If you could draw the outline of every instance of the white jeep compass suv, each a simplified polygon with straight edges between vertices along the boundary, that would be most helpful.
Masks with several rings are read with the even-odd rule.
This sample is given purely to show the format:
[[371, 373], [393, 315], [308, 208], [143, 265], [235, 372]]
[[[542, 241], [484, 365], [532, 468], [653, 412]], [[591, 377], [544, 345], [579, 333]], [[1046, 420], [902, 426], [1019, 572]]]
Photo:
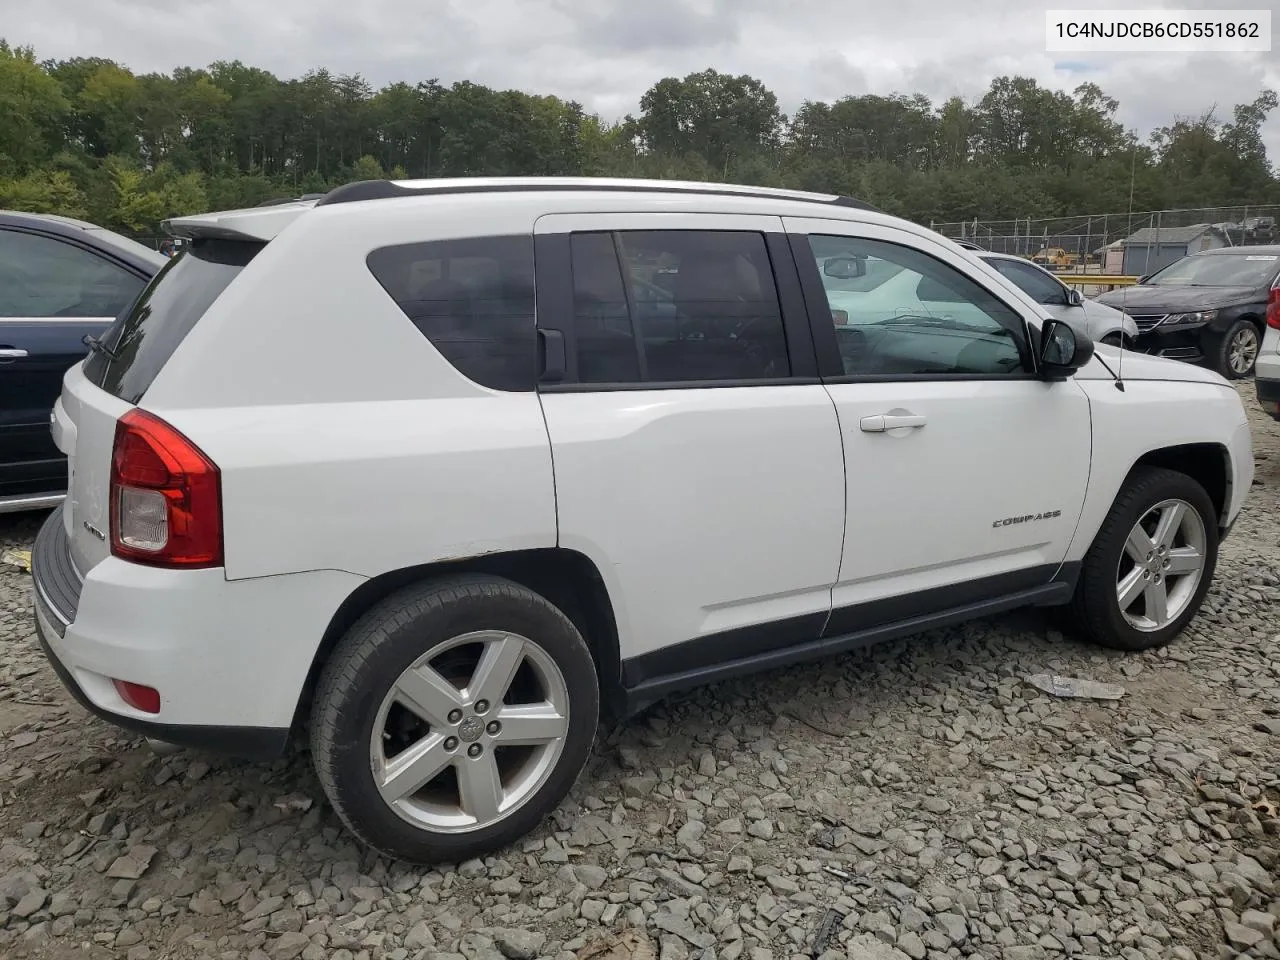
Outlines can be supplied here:
[[305, 729], [320, 782], [339, 817], [369, 846], [420, 863], [474, 857], [526, 834], [563, 799], [588, 759], [602, 709], [620, 719], [673, 690], [1027, 605], [1069, 605], [1085, 637], [1131, 651], [1166, 643], [1195, 615], [1213, 576], [1219, 541], [1239, 512], [1254, 470], [1242, 401], [1218, 374], [1081, 340], [998, 272], [941, 235], [840, 197], [711, 184], [575, 179], [358, 182], [315, 199], [169, 221], [184, 247], [65, 380], [51, 429], [70, 462], [69, 497], [42, 528], [33, 555], [36, 625], [52, 666], [81, 703], [107, 720], [165, 741], [271, 757]]

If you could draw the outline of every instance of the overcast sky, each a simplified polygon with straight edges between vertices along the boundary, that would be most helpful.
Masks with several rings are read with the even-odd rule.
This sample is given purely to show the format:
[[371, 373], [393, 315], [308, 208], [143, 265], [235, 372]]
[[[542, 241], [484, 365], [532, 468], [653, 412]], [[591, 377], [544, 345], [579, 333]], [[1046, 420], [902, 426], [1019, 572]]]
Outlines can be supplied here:
[[[1089, 79], [1121, 102], [1121, 121], [1145, 134], [1179, 115], [1197, 115], [1215, 106], [1226, 120], [1234, 103], [1251, 101], [1264, 86], [1280, 91], [1280, 50], [1262, 54], [1052, 54], [1045, 51], [1045, 8], [1098, 9], [1165, 7], [1233, 9], [1275, 7], [1277, 0], [1192, 0], [1174, 5], [1131, 0], [1122, 4], [1018, 0], [593, 0], [46, 0], [0, 0], [0, 32], [12, 43], [33, 45], [41, 59], [97, 55], [118, 60], [139, 73], [237, 58], [287, 79], [320, 65], [338, 73], [361, 73], [377, 87], [390, 81], [460, 80], [574, 98], [610, 120], [636, 110], [639, 97], [655, 80], [707, 68], [756, 76], [775, 92], [788, 113], [805, 99], [828, 99], [859, 93], [924, 92], [937, 102], [954, 93], [972, 100], [996, 75], [1021, 74], [1067, 91]], [[1276, 112], [1265, 129], [1270, 157], [1280, 164], [1280, 118]]]

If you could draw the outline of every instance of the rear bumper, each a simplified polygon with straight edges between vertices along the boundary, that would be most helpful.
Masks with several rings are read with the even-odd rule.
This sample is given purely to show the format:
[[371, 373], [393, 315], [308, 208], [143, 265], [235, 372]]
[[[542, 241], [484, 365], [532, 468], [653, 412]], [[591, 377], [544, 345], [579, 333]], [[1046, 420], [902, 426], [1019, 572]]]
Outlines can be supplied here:
[[[86, 708], [110, 723], [155, 739], [252, 758], [278, 757], [287, 744], [297, 706], [319, 642], [337, 606], [362, 580], [346, 573], [320, 572], [229, 583], [220, 569], [183, 571], [153, 569], [107, 557], [82, 578], [72, 563], [61, 507], [44, 524], [31, 554], [37, 639], [66, 689]], [[121, 699], [112, 681], [120, 679], [158, 689], [162, 706], [158, 715], [140, 712]]]

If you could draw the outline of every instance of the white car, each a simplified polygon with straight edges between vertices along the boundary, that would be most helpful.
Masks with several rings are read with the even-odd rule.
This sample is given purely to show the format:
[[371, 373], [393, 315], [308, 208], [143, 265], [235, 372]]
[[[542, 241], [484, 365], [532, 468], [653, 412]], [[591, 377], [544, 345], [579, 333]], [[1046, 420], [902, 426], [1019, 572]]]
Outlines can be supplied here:
[[[315, 200], [170, 220], [167, 230], [189, 242], [82, 365], [67, 372], [51, 428], [70, 463], [70, 495], [42, 528], [32, 555], [36, 626], [51, 663], [73, 695], [102, 718], [160, 740], [272, 757], [305, 730], [320, 783], [341, 819], [369, 846], [408, 862], [457, 861], [505, 846], [533, 829], [566, 795], [588, 759], [601, 713], [622, 718], [671, 691], [1028, 605], [1070, 605], [1086, 638], [1135, 651], [1169, 642], [1197, 611], [1213, 576], [1218, 547], [1251, 487], [1251, 438], [1240, 396], [1215, 372], [1130, 353], [1117, 390], [1117, 350], [1078, 337], [1021, 290], [938, 234], [841, 197], [725, 185], [582, 179], [459, 180], [355, 183]], [[874, 257], [957, 294], [951, 316], [904, 316], [838, 329], [828, 295]]]

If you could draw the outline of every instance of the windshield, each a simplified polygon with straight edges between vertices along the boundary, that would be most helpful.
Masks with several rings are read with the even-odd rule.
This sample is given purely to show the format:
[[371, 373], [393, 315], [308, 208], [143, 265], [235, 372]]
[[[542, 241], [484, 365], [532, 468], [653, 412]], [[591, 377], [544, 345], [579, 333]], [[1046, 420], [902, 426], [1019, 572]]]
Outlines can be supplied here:
[[1262, 286], [1270, 282], [1280, 267], [1280, 258], [1273, 254], [1214, 254], [1189, 256], [1172, 264], [1150, 277], [1145, 283], [1155, 285], [1205, 286], [1212, 287]]

